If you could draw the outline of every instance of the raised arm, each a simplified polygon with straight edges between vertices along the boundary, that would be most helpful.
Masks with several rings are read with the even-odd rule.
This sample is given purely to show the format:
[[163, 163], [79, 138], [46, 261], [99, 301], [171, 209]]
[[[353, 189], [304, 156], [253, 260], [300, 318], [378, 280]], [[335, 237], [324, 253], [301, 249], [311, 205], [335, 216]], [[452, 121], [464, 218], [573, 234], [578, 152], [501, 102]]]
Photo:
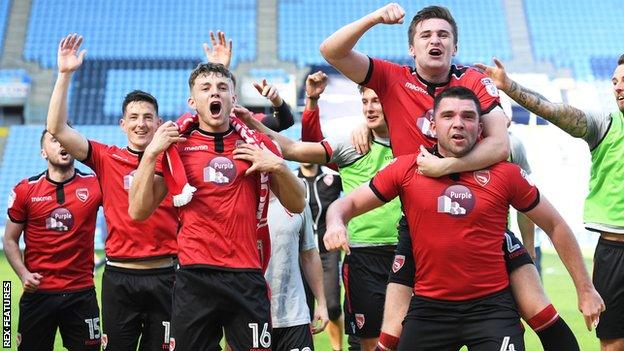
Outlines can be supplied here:
[[529, 218], [546, 232], [550, 238], [558, 254], [572, 278], [577, 292], [579, 310], [583, 314], [588, 331], [597, 325], [598, 319], [600, 314], [605, 308], [604, 302], [594, 287], [585, 266], [579, 246], [571, 230], [567, 224], [546, 198], [542, 196], [538, 205], [533, 209], [525, 213]]
[[289, 106], [281, 97], [276, 87], [272, 84], [267, 83], [266, 78], [260, 83], [254, 82], [253, 84], [259, 94], [267, 98], [271, 103], [273, 111], [273, 115], [266, 116], [262, 119], [262, 123], [271, 129], [278, 132], [290, 128], [294, 123], [294, 117]]
[[378, 198], [367, 183], [360, 186], [348, 195], [338, 199], [333, 202], [328, 209], [326, 217], [326, 225], [327, 229], [324, 238], [324, 244], [328, 250], [344, 249], [349, 254], [350, 252], [346, 224], [354, 217], [386, 204]]
[[59, 45], [57, 61], [58, 61], [58, 76], [52, 94], [48, 112], [46, 129], [53, 135], [74, 158], [81, 161], [86, 159], [88, 152], [88, 142], [86, 138], [68, 125], [68, 115], [67, 102], [68, 90], [73, 73], [80, 67], [86, 54], [85, 50], [78, 52], [83, 41], [83, 37], [76, 34], [70, 34], [62, 39]]
[[163, 178], [155, 174], [155, 169], [158, 157], [163, 152], [172, 144], [183, 139], [179, 135], [177, 126], [171, 121], [167, 121], [158, 128], [152, 140], [145, 150], [131, 184], [129, 192], [129, 201], [128, 214], [132, 219], [141, 221], [147, 219], [156, 209], [165, 197], [168, 190]]
[[325, 40], [320, 47], [320, 51], [323, 57], [333, 66], [349, 79], [359, 84], [365, 80], [369, 67], [369, 60], [367, 56], [353, 49], [358, 41], [369, 29], [378, 24], [399, 24], [403, 23], [405, 16], [405, 12], [401, 6], [395, 3], [391, 3], [341, 28]]
[[554, 124], [567, 133], [574, 137], [583, 137], [587, 132], [587, 127], [588, 123], [586, 113], [576, 108], [566, 104], [551, 102], [542, 95], [523, 86], [512, 80], [506, 73], [504, 66], [500, 60], [493, 58], [495, 66], [488, 66], [480, 63], [475, 65], [481, 69], [489, 76], [493, 79], [497, 87], [502, 90], [511, 98], [519, 104], [530, 111]]
[[22, 282], [24, 291], [29, 292], [35, 292], [40, 284], [43, 277], [42, 275], [36, 272], [30, 272], [24, 264], [21, 251], [19, 247], [19, 240], [24, 228], [24, 223], [16, 223], [8, 219], [6, 223], [4, 236], [3, 239], [3, 246], [5, 255], [9, 263]]
[[218, 30], [216, 38], [214, 32], [212, 30], [209, 34], [212, 46], [207, 43], [203, 43], [203, 48], [207, 61], [211, 63], [219, 63], [223, 64], [226, 68], [230, 68], [231, 59], [232, 55], [232, 48], [233, 44], [231, 38], [229, 41], [227, 40], [224, 32]]

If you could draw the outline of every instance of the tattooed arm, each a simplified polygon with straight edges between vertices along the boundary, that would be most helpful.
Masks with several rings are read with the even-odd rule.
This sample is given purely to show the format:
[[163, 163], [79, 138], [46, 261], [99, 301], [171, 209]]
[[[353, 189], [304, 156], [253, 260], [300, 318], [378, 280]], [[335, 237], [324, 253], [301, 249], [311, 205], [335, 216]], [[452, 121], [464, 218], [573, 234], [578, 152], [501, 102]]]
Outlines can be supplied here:
[[551, 102], [542, 95], [521, 85], [509, 78], [501, 61], [494, 58], [495, 67], [482, 64], [476, 64], [475, 66], [483, 70], [489, 77], [493, 79], [497, 87], [505, 92], [509, 97], [528, 110], [552, 123], [572, 136], [580, 138], [586, 135], [588, 128], [588, 119], [586, 113], [576, 108], [566, 104]]

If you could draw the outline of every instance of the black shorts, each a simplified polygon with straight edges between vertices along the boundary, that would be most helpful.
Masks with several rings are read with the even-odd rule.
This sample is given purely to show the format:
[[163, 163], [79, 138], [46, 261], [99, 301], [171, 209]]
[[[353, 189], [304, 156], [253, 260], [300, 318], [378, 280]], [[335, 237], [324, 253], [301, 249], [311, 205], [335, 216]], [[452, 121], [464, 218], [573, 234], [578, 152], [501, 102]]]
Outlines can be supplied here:
[[604, 239], [600, 238], [597, 245], [594, 256], [593, 283], [596, 289], [603, 299], [607, 309], [601, 314], [599, 323], [596, 329], [597, 337], [601, 339], [611, 339], [624, 338], [624, 243]]
[[136, 350], [140, 338], [140, 350], [168, 350], [170, 332], [171, 310], [173, 288], [175, 277], [175, 271], [174, 267], [153, 269], [128, 269], [107, 265], [103, 274], [102, 283], [102, 305], [103, 329], [102, 344], [106, 351], [131, 350]]
[[208, 351], [221, 350], [219, 343], [225, 330], [226, 339], [234, 351], [252, 351], [271, 350], [271, 339], [270, 302], [267, 285], [263, 275], [260, 271], [225, 271], [207, 268], [183, 268], [176, 271], [176, 280], [174, 294], [171, 342], [171, 350], [180, 351], [188, 351], [204, 350]]
[[342, 269], [345, 292], [344, 310], [345, 318], [345, 332], [349, 335], [355, 335], [362, 338], [375, 338], [379, 336], [383, 317], [383, 311], [387, 282], [394, 255], [395, 246], [381, 246], [380, 247], [352, 248], [350, 255], [345, 256]]
[[59, 328], [64, 347], [70, 350], [100, 350], [100, 326], [99, 309], [96, 296], [95, 289], [91, 288], [83, 291], [68, 293], [24, 293], [20, 300], [18, 331], [18, 351], [44, 351], [53, 350], [57, 327]]
[[409, 309], [403, 325], [403, 329], [397, 351], [457, 351], [465, 344], [472, 351], [492, 351], [509, 350], [520, 351], [524, 350], [523, 329], [511, 292], [506, 289], [499, 292], [480, 298], [467, 301], [455, 302], [435, 300], [417, 296], [412, 297]]
[[[398, 241], [397, 248], [392, 265], [392, 270], [388, 282], [395, 283], [412, 287], [414, 286], [415, 267], [408, 225], [404, 215], [399, 222], [398, 229]], [[510, 231], [505, 231], [502, 248], [504, 255], [507, 272], [510, 273], [516, 269], [526, 264], [534, 264], [526, 249], [516, 236]]]
[[312, 334], [310, 328], [310, 324], [306, 324], [297, 326], [281, 328], [274, 328], [272, 332], [273, 336], [272, 351], [290, 351], [294, 350], [303, 351], [313, 351], [314, 347]]

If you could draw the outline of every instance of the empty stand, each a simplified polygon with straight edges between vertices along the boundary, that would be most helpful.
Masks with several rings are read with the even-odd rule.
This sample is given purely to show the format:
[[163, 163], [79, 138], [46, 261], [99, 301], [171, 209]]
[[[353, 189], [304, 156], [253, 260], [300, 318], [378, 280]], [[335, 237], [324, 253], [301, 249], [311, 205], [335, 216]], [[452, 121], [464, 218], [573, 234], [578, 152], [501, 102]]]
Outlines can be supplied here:
[[[278, 54], [280, 59], [295, 62], [300, 66], [326, 63], [319, 53], [319, 46], [324, 39], [341, 27], [386, 4], [387, 0], [372, 0], [368, 1], [350, 0], [337, 1], [333, 0], [284, 0], [279, 2], [278, 22]], [[511, 53], [502, 0], [482, 0], [477, 7], [474, 2], [457, 0], [441, 0], [438, 4], [448, 7], [456, 19], [459, 30], [459, 50], [455, 61], [467, 64], [471, 64], [477, 61], [489, 61], [494, 55], [505, 60], [510, 57]], [[431, 3], [419, 0], [401, 3], [407, 13], [404, 25], [379, 25], [368, 32], [358, 43], [357, 49], [369, 55], [396, 61], [402, 61], [408, 58], [408, 47], [407, 32], [411, 19], [421, 8]]]
[[8, 21], [8, 17], [10, 10], [11, 1], [9, 0], [0, 0], [0, 54], [1, 56], [3, 45], [4, 47], [4, 41], [5, 31]]
[[70, 32], [81, 33], [85, 38], [84, 48], [88, 50], [88, 59], [203, 59], [202, 43], [209, 41], [209, 30], [223, 30], [236, 44], [236, 53], [233, 59], [233, 65], [238, 61], [251, 61], [255, 58], [256, 46], [256, 0], [207, 1], [203, 0], [145, 0], [123, 1], [96, 0], [84, 1], [61, 0], [33, 0], [24, 53], [25, 60], [37, 61], [45, 68], [55, 67], [58, 41]]
[[[534, 57], [538, 60], [548, 60], [558, 67], [567, 67], [572, 69], [576, 77], [582, 79], [603, 78], [606, 70], [609, 77], [616, 65], [618, 56], [622, 53], [622, 45], [615, 31], [621, 24], [622, 2], [617, 0], [605, 0], [593, 2], [578, 0], [554, 0], [550, 1], [534, 0], [524, 0], [526, 15], [532, 40]], [[592, 64], [592, 58], [603, 58], [614, 57], [608, 65], [609, 69]]]

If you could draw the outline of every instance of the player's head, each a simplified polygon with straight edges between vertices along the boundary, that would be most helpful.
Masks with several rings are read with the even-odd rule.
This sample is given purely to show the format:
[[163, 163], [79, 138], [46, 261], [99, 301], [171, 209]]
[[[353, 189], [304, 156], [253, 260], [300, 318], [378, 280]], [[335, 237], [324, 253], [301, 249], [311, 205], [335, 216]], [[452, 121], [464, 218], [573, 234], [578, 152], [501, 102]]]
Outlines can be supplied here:
[[54, 136], [45, 130], [43, 130], [40, 140], [41, 150], [41, 155], [48, 163], [49, 167], [53, 167], [63, 169], [69, 168], [73, 167], [74, 162], [74, 158], [71, 156]]
[[191, 73], [189, 79], [190, 96], [188, 100], [188, 104], [192, 109], [196, 110], [199, 116], [200, 128], [204, 129], [211, 132], [221, 132], [226, 131], [229, 127], [229, 116], [236, 101], [236, 96], [234, 90], [233, 74], [223, 65], [212, 63], [201, 63]]
[[434, 101], [434, 120], [431, 127], [438, 140], [438, 145], [440, 153], [444, 156], [457, 157], [462, 157], [472, 150], [482, 129], [480, 118], [482, 112], [480, 107], [480, 103], [474, 92], [467, 88], [463, 87], [451, 87], [446, 89], [437, 96]]
[[127, 135], [128, 143], [128, 147], [136, 151], [144, 151], [147, 146], [151, 141], [157, 128], [163, 122], [158, 115], [158, 104], [156, 98], [147, 92], [136, 90], [127, 94], [124, 99], [122, 106], [122, 112], [123, 116], [119, 122], [121, 127]]
[[433, 71], [434, 75], [438, 71], [448, 70], [450, 66], [452, 58], [457, 53], [458, 35], [458, 31], [456, 22], [448, 9], [441, 6], [429, 6], [422, 9], [413, 17], [408, 30], [409, 54], [414, 58], [417, 71]]
[[363, 86], [359, 86], [359, 90], [361, 95], [362, 107], [363, 114], [366, 119], [367, 127], [371, 130], [387, 133], [387, 125], [385, 119], [385, 117], [381, 103], [375, 91], [369, 88]]
[[612, 78], [612, 82], [614, 87], [614, 93], [618, 107], [620, 111], [624, 112], [624, 54], [618, 58], [617, 66], [615, 70]]

